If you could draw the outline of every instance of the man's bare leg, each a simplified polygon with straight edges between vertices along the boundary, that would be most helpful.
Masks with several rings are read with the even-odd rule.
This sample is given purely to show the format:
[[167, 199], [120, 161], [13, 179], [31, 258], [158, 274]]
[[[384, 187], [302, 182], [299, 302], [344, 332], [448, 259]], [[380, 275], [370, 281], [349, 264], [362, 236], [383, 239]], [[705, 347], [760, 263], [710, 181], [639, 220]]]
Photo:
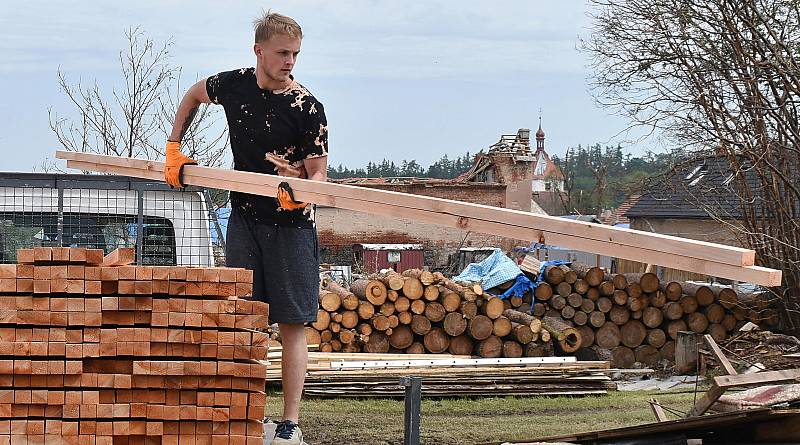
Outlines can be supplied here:
[[299, 408], [304, 384], [305, 374], [307, 369], [308, 355], [306, 339], [303, 324], [279, 324], [282, 342], [282, 377], [283, 399], [283, 420], [290, 420], [299, 424]]

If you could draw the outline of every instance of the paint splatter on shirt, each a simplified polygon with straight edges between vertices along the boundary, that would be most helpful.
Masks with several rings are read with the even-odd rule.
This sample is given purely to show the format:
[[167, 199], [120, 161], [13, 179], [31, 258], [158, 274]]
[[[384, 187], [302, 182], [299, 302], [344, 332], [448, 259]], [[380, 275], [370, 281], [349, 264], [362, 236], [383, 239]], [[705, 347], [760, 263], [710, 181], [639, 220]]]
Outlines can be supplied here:
[[[306, 88], [293, 79], [288, 87], [277, 90], [262, 89], [258, 86], [254, 68], [244, 68], [217, 74], [208, 78], [205, 86], [212, 101], [223, 106], [228, 124], [235, 170], [272, 174], [277, 174], [274, 164], [266, 159], [267, 152], [288, 161], [295, 167], [302, 167], [303, 160], [327, 156], [328, 148], [327, 123], [323, 106]], [[282, 210], [274, 198], [231, 192], [231, 204], [265, 221], [269, 221], [281, 226], [314, 227], [314, 206], [292, 211]]]

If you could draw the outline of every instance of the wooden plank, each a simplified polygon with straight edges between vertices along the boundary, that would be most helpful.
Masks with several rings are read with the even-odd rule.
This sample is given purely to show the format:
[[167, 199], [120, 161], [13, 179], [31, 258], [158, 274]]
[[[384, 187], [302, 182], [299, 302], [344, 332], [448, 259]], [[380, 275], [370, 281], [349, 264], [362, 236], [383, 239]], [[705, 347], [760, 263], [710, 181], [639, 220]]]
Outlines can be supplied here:
[[[296, 197], [304, 201], [317, 202], [306, 198], [305, 193], [320, 194], [338, 198], [352, 198], [379, 203], [392, 202], [403, 207], [445, 212], [469, 218], [492, 220], [497, 217], [498, 208], [495, 207], [360, 187], [236, 171], [196, 166], [188, 166], [183, 172], [185, 183], [189, 184], [196, 180], [207, 179], [221, 181], [218, 185], [241, 183], [259, 184], [260, 194], [272, 196], [279, 182], [286, 180], [291, 185]], [[654, 241], [660, 243], [660, 248], [667, 252], [739, 266], [750, 266], [754, 264], [755, 254], [752, 250], [671, 236], [583, 222], [578, 222], [556, 217], [500, 208], [504, 221], [525, 227], [546, 227], [552, 231], [572, 236], [607, 241], [636, 247]], [[163, 179], [164, 163], [128, 158], [62, 151], [57, 151], [56, 158], [144, 170], [142, 174], [151, 179]], [[692, 249], [709, 250], [706, 252], [692, 252]]]
[[34, 264], [34, 248], [24, 248], [22, 249], [17, 249], [16, 254], [17, 252], [17, 262], [20, 264]]
[[650, 399], [649, 403], [654, 415], [658, 422], [663, 422], [668, 420], [667, 416], [659, 402], [655, 399]]
[[0, 279], [17, 279], [17, 264], [0, 264]]
[[52, 248], [48, 247], [33, 247], [33, 253], [34, 257], [33, 261], [37, 263], [42, 262], [47, 262], [52, 261]]
[[[342, 208], [418, 220], [468, 230], [527, 240], [543, 240], [547, 243], [597, 253], [601, 253], [653, 264], [772, 286], [780, 283], [781, 271], [752, 266], [755, 253], [750, 250], [644, 232], [605, 226], [468, 203], [358, 187], [266, 175], [193, 166], [188, 166], [184, 173], [184, 179], [187, 184], [223, 188], [250, 193], [272, 196], [279, 181], [287, 179], [295, 190], [299, 199]], [[163, 180], [163, 164], [151, 161], [63, 152], [57, 152], [61, 159], [72, 159], [67, 163], [70, 167], [122, 174], [158, 180]]]
[[[202, 185], [193, 181], [212, 180], [217, 187], [228, 188], [227, 184], [243, 186], [257, 184], [253, 189], [258, 194], [273, 196], [278, 183], [285, 180], [290, 183], [298, 199], [322, 204], [333, 205], [329, 202], [320, 202], [319, 198], [328, 197], [327, 201], [336, 201], [340, 198], [351, 198], [380, 204], [390, 202], [399, 207], [448, 213], [463, 217], [491, 221], [497, 218], [497, 211], [501, 211], [502, 219], [512, 224], [530, 228], [547, 227], [555, 233], [577, 237], [598, 240], [635, 247], [657, 243], [658, 248], [670, 253], [738, 266], [750, 266], [754, 264], [755, 254], [752, 250], [652, 233], [564, 219], [556, 217], [449, 200], [367, 188], [268, 175], [195, 166], [189, 166], [183, 172], [185, 184]], [[150, 179], [163, 180], [163, 163], [129, 158], [58, 151], [57, 158], [109, 166], [144, 170], [141, 175]]]
[[693, 417], [700, 416], [706, 412], [724, 393], [727, 389], [719, 387], [715, 382], [708, 390], [696, 403], [687, 415], [687, 417]]
[[768, 371], [750, 374], [721, 376], [714, 377], [715, 384], [721, 388], [728, 388], [745, 386], [790, 383], [796, 383], [800, 382], [800, 368], [796, 369], [791, 369], [775, 371]]
[[[347, 209], [421, 221], [466, 230], [528, 240], [532, 239], [543, 240], [547, 243], [589, 252], [609, 254], [624, 258], [720, 277], [724, 277], [767, 286], [775, 286], [780, 284], [782, 275], [781, 271], [755, 266], [737, 266], [680, 255], [664, 255], [658, 248], [658, 242], [652, 243], [656, 246], [651, 249], [642, 247], [621, 245], [603, 240], [589, 239], [489, 220], [473, 219], [444, 212], [415, 209], [401, 206], [396, 203], [388, 204], [334, 196], [324, 193], [309, 192], [305, 200]], [[160, 174], [151, 172], [143, 173], [141, 169], [111, 166], [77, 161], [68, 161], [68, 166], [81, 169], [100, 171], [152, 179], [161, 179]], [[202, 177], [192, 184], [228, 189], [256, 194], [269, 195], [268, 186], [257, 185], [230, 180], [206, 179]], [[445, 200], [440, 201], [470, 206], [477, 205]], [[500, 212], [511, 210], [488, 207], [495, 211]], [[439, 199], [419, 196], [411, 196], [422, 199]], [[651, 236], [656, 234], [640, 232]], [[258, 175], [269, 178], [271, 175]], [[530, 216], [542, 216], [526, 213]], [[325, 184], [335, 186], [340, 184]], [[238, 174], [248, 172], [234, 172]]]
[[726, 375], [736, 375], [738, 374], [735, 369], [727, 358], [723, 353], [711, 335], [705, 334], [704, 336], [704, 340], [711, 350], [718, 363], [724, 370]]
[[122, 247], [116, 249], [104, 257], [102, 262], [102, 266], [122, 266], [131, 264], [135, 262], [135, 248], [130, 248]]
[[466, 358], [438, 359], [436, 356], [428, 359], [375, 361], [339, 361], [331, 362], [330, 367], [333, 369], [369, 369], [376, 368], [380, 369], [393, 368], [405, 368], [424, 367], [428, 368], [443, 367], [477, 367], [489, 365], [496, 366], [524, 366], [549, 365], [565, 363], [577, 363], [576, 357], [536, 357], [514, 358], [486, 358], [476, 359]]
[[85, 263], [87, 258], [87, 248], [69, 248], [69, 261], [73, 263]]
[[86, 265], [93, 266], [99, 266], [103, 262], [104, 256], [104, 251], [101, 249], [96, 249], [90, 248], [86, 249], [85, 260]]

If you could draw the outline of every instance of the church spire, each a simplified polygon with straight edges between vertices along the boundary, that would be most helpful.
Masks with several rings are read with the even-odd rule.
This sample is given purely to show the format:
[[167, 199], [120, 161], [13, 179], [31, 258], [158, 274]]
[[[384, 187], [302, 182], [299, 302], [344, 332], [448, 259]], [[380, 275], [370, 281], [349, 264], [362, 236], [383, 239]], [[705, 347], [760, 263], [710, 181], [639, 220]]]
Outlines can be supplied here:
[[541, 110], [540, 108], [539, 122], [539, 126], [535, 136], [536, 136], [536, 141], [537, 151], [544, 151], [544, 144], [545, 134], [541, 126]]

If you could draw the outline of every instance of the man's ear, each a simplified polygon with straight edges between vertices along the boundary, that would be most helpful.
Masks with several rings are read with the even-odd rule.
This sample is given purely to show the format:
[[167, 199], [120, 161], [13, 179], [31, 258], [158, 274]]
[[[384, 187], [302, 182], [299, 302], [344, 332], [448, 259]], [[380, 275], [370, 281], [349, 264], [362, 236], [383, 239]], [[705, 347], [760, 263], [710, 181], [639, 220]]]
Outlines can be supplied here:
[[255, 55], [260, 57], [262, 55], [263, 51], [259, 43], [255, 43], [253, 48], [254, 52]]

